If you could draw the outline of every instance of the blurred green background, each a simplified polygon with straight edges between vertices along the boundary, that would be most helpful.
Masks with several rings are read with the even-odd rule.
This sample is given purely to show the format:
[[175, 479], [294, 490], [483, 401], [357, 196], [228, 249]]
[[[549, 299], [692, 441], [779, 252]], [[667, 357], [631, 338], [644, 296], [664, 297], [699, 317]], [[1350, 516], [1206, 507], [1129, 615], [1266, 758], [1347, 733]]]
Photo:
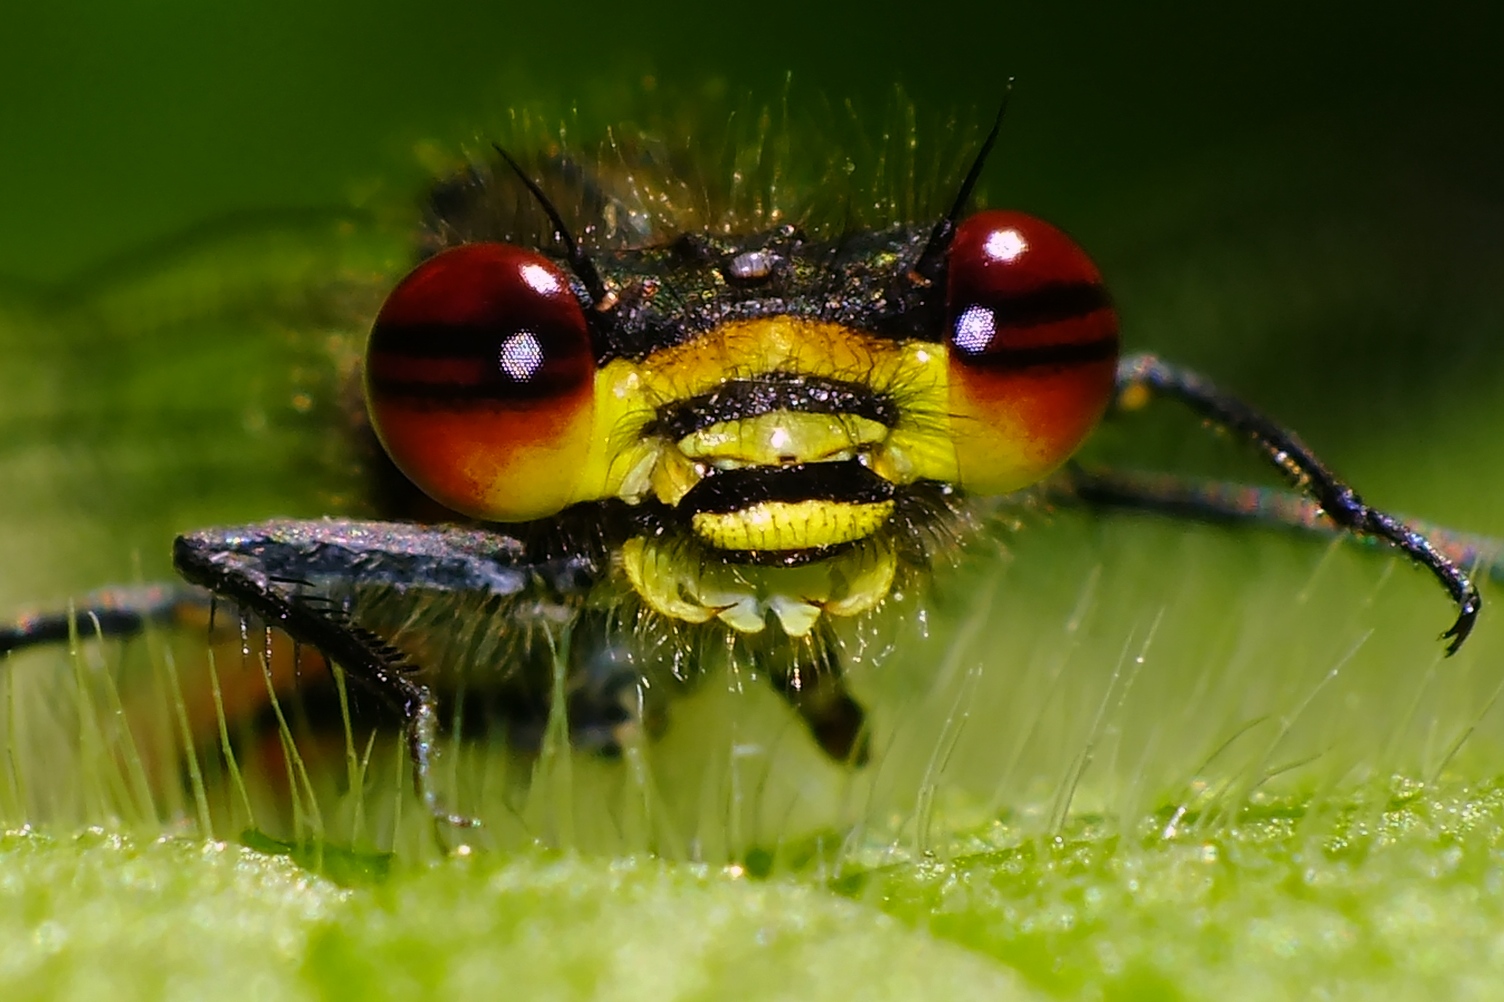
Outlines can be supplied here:
[[[0, 609], [61, 599], [106, 581], [165, 574], [170, 535], [193, 525], [327, 510], [334, 464], [287, 410], [306, 337], [366, 308], [373, 281], [403, 267], [403, 232], [350, 207], [398, 203], [424, 186], [417, 146], [472, 141], [514, 105], [578, 103], [587, 119], [632, 106], [645, 81], [694, 101], [787, 97], [791, 107], [847, 99], [883, 120], [900, 85], [926, 115], [984, 123], [1011, 75], [1019, 84], [985, 182], [988, 203], [1028, 209], [1069, 229], [1097, 258], [1119, 303], [1126, 343], [1193, 364], [1284, 418], [1373, 501], [1461, 528], [1504, 534], [1504, 140], [1499, 5], [845, 4], [197, 4], [178, 3], [33, 5], [5, 12], [0, 52]], [[1059, 826], [1066, 809], [1132, 824], [1155, 811], [1237, 809], [1276, 776], [1316, 801], [1306, 833], [1344, 874], [1329, 821], [1351, 822], [1350, 791], [1383, 789], [1389, 772], [1493, 781], [1504, 727], [1490, 703], [1504, 667], [1504, 596], [1495, 588], [1470, 648], [1445, 663], [1434, 640], [1449, 612], [1432, 583], [1396, 564], [1276, 539], [1142, 524], [1097, 526], [1067, 517], [1018, 534], [1000, 571], [978, 570], [934, 604], [932, 637], [907, 636], [912, 654], [853, 673], [887, 757], [857, 780], [801, 749], [767, 692], [702, 692], [652, 755], [666, 808], [708, 859], [855, 819], [852, 857], [961, 852], [965, 833], [1003, 817], [988, 847]], [[1194, 857], [1117, 853], [1114, 829], [1082, 836], [1097, 857], [984, 860], [1006, 901], [978, 917], [928, 883], [883, 890], [879, 906], [1025, 970], [1036, 984], [1067, 993], [1099, 976], [1132, 997], [1134, 967], [1113, 982], [1103, 943], [1169, 977], [1200, 969], [1202, 993], [1267, 977], [1367, 976], [1425, 955], [1441, 973], [1478, 969], [1499, 919], [1475, 893], [1501, 879], [1496, 863], [1461, 864], [1454, 889], [1479, 910], [1437, 892], [1438, 845], [1475, 845], [1448, 828], [1411, 857], [1388, 856], [1321, 899], [1299, 848], [1251, 852], [1206, 893], [1229, 907], [1200, 928]], [[1105, 429], [1093, 456], [1260, 478], [1260, 468], [1171, 412]], [[1410, 914], [1419, 900], [1435, 920], [1338, 958], [1269, 946], [1268, 967], [1228, 968], [1221, 935], [1243, 942], [1252, 910], [1289, 942], [1337, 942], [1329, 917]], [[779, 754], [747, 767], [721, 745], [770, 732]], [[1490, 860], [1498, 819], [1467, 797], [1452, 813], [1484, 818], [1478, 859]], [[746, 787], [764, 804], [727, 824], [710, 808]], [[612, 851], [633, 837], [600, 825], [572, 832], [580, 845]], [[586, 802], [616, 780], [583, 762], [572, 795]], [[1043, 911], [1081, 923], [1052, 932], [1026, 923]], [[1446, 955], [1448, 914], [1475, 922]], [[1379, 833], [1378, 812], [1356, 807], [1357, 827]], [[1076, 907], [1095, 889], [1110, 900], [1095, 913]], [[1136, 872], [1155, 890], [1141, 912]]]

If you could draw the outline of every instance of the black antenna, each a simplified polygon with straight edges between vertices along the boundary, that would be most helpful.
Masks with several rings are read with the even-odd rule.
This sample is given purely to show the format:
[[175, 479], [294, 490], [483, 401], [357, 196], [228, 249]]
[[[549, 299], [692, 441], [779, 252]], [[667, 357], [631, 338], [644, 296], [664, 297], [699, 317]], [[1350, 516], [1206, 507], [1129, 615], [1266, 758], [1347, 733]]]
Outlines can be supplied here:
[[590, 258], [581, 248], [565, 224], [559, 212], [539, 186], [501, 146], [493, 142], [493, 147], [514, 172], [537, 201], [553, 225], [557, 237], [563, 246], [570, 268], [585, 286], [595, 306], [599, 308], [614, 301]]
[[1001, 126], [1013, 91], [1014, 78], [1009, 77], [1005, 92], [991, 129], [985, 138], [962, 183], [952, 207], [945, 217], [936, 224], [925, 246], [916, 260], [911, 272], [929, 284], [937, 280], [955, 229], [999, 135]]

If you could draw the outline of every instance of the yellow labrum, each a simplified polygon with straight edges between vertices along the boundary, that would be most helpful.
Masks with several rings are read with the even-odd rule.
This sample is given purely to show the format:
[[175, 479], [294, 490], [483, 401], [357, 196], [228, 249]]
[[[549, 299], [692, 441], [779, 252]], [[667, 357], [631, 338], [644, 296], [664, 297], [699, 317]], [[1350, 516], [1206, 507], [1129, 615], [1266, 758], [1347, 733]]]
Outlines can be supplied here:
[[893, 502], [849, 503], [820, 500], [805, 500], [793, 502], [762, 502], [728, 513], [696, 513], [692, 519], [693, 530], [698, 537], [717, 549], [766, 551], [797, 550], [833, 546], [870, 536], [883, 526], [893, 512]]

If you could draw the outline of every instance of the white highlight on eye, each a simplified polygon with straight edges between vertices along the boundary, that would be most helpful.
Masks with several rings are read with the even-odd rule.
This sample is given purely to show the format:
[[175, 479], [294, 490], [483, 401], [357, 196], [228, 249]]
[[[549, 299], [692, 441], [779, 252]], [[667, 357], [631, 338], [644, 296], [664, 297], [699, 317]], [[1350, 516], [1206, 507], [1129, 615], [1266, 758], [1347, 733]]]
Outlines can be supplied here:
[[975, 354], [984, 351], [992, 341], [995, 335], [995, 319], [993, 311], [987, 307], [979, 305], [973, 305], [966, 308], [956, 320], [953, 335], [953, 341], [957, 348], [966, 353]]
[[538, 264], [528, 263], [522, 265], [519, 270], [523, 281], [534, 291], [541, 295], [554, 295], [561, 291], [561, 285], [556, 275], [550, 269]]
[[498, 355], [499, 367], [505, 375], [518, 382], [526, 382], [536, 375], [543, 365], [543, 354], [541, 345], [538, 339], [532, 332], [524, 330], [512, 335], [502, 342]]
[[1017, 229], [1009, 228], [991, 232], [984, 243], [984, 251], [990, 258], [1006, 263], [1011, 263], [1028, 249], [1028, 243]]

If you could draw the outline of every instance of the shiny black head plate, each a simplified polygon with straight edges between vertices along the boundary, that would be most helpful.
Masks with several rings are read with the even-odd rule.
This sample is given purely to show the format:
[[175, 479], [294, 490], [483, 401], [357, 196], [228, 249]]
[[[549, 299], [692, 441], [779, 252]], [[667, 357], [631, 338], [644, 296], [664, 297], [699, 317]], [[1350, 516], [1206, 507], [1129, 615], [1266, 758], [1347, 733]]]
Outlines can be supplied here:
[[[602, 196], [561, 215], [531, 178], [509, 183], [472, 169], [439, 183], [430, 194], [421, 253], [426, 257], [455, 245], [484, 241], [525, 242], [557, 260], [570, 275], [589, 322], [598, 365], [616, 358], [636, 359], [689, 340], [728, 321], [786, 315], [838, 323], [878, 336], [939, 341], [943, 319], [943, 284], [913, 286], [911, 271], [933, 239], [934, 221], [809, 238], [795, 226], [785, 225], [756, 232], [719, 235], [690, 231], [638, 242], [604, 222], [580, 228], [592, 244], [584, 273], [577, 267], [582, 237], [560, 227], [592, 207], [606, 220], [617, 219], [619, 208]], [[553, 237], [518, 236], [516, 225], [523, 211], [512, 189], [519, 189], [548, 215]]]
[[594, 260], [606, 282], [618, 292], [608, 322], [595, 330], [598, 363], [617, 357], [636, 359], [691, 339], [726, 322], [780, 315], [794, 316], [841, 324], [879, 336], [938, 341], [943, 333], [939, 322], [944, 303], [902, 303], [896, 312], [890, 291], [924, 245], [930, 227], [920, 225], [846, 234], [832, 240], [810, 242], [791, 226], [752, 235], [718, 238], [689, 233], [665, 247], [595, 253]]

